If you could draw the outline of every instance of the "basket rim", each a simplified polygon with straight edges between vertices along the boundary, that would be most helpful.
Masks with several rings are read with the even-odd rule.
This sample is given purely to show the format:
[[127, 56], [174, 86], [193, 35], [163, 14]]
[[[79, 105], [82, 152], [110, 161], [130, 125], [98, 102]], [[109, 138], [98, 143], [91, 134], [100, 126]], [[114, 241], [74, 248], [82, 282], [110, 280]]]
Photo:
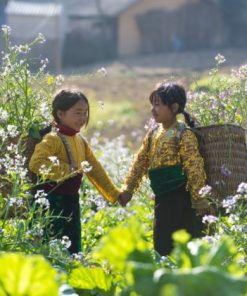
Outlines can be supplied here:
[[247, 129], [239, 125], [235, 124], [225, 123], [227, 124], [216, 124], [201, 126], [197, 126], [193, 128], [198, 129], [209, 128], [222, 127], [230, 127], [239, 128], [245, 131], [247, 131]]

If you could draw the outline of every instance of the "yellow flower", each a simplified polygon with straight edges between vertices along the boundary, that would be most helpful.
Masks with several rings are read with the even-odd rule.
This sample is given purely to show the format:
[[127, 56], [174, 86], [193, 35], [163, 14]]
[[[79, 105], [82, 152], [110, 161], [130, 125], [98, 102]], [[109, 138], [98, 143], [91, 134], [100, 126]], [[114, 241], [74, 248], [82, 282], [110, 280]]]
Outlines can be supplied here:
[[53, 84], [55, 80], [53, 76], [49, 75], [48, 74], [47, 81], [48, 85], [49, 85]]

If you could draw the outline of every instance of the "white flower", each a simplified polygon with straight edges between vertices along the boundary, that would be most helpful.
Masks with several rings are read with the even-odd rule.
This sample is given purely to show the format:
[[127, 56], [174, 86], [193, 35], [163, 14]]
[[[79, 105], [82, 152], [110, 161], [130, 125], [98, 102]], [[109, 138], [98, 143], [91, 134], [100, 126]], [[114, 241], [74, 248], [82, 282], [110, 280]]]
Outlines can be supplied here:
[[102, 76], [107, 76], [107, 72], [106, 68], [102, 67], [101, 68], [97, 70], [97, 73], [104, 75]]
[[44, 58], [46, 59], [41, 59], [40, 63], [43, 65], [47, 65], [49, 62], [48, 58]]
[[57, 86], [60, 86], [64, 81], [64, 77], [62, 75], [58, 75], [57, 77], [56, 75], [56, 82], [55, 82]]
[[241, 182], [243, 183], [239, 184], [237, 191], [237, 193], [242, 194], [247, 194], [247, 183]]
[[70, 237], [64, 236], [63, 235], [61, 242], [63, 246], [67, 249], [71, 246], [71, 242], [69, 238]]
[[51, 247], [51, 251], [55, 252], [53, 253], [58, 253], [60, 250], [60, 245], [61, 247], [60, 240], [56, 239], [53, 240], [52, 239], [49, 243], [50, 249]]
[[10, 197], [12, 198], [9, 198], [8, 202], [10, 207], [16, 205], [16, 206], [20, 206], [23, 205], [23, 199], [19, 197], [20, 198], [14, 197]]
[[47, 168], [45, 164], [44, 164], [40, 166], [39, 170], [39, 174], [44, 177], [48, 176], [50, 173], [51, 172], [51, 168]]
[[41, 44], [45, 42], [46, 40], [45, 36], [41, 33], [40, 32], [35, 40], [37, 42]]
[[34, 197], [35, 199], [42, 198], [46, 197], [48, 195], [43, 191], [45, 190], [37, 190], [37, 191]]
[[48, 157], [50, 161], [51, 161], [54, 166], [58, 166], [59, 164], [59, 159], [55, 156], [50, 156]]
[[9, 117], [8, 113], [4, 110], [1, 108], [0, 109], [0, 123], [2, 123], [6, 122], [6, 121]]
[[17, 129], [17, 126], [13, 125], [8, 125], [7, 127], [7, 131], [9, 135], [11, 138], [15, 138], [19, 133]]
[[238, 216], [234, 214], [230, 214], [228, 220], [231, 224], [234, 224], [238, 222], [239, 221], [239, 217]]
[[116, 211], [116, 216], [120, 217], [118, 216], [125, 216], [123, 215], [127, 214], [127, 212], [125, 208], [118, 208]]
[[50, 114], [48, 104], [46, 102], [42, 102], [40, 106], [40, 111], [43, 117], [47, 119], [48, 117], [49, 119]]
[[217, 242], [218, 238], [214, 236], [204, 236], [202, 239], [208, 243], [213, 244], [215, 244]]
[[207, 197], [211, 192], [212, 188], [211, 186], [207, 185], [203, 187], [199, 190], [199, 195], [203, 198]]
[[37, 198], [35, 201], [35, 203], [39, 204], [45, 208], [48, 209], [50, 207], [50, 203], [48, 199], [44, 197], [45, 198]]
[[24, 53], [25, 54], [31, 51], [31, 49], [27, 44], [25, 45], [20, 45], [15, 48], [15, 50], [19, 53]]
[[91, 167], [88, 161], [82, 161], [81, 163], [81, 167], [84, 173], [85, 172], [86, 173], [92, 170], [92, 165]]
[[216, 60], [217, 64], [223, 64], [226, 60], [224, 56], [220, 54], [217, 54], [215, 57], [215, 62]]
[[40, 223], [33, 225], [31, 229], [27, 232], [27, 234], [32, 236], [35, 237], [42, 237], [44, 235], [44, 231]]
[[100, 235], [104, 234], [104, 230], [101, 226], [97, 226], [97, 231]]
[[222, 203], [222, 207], [225, 208], [226, 208], [226, 213], [229, 213], [235, 208], [237, 200], [236, 202], [236, 199], [232, 196], [228, 197], [228, 198], [223, 200]]
[[199, 248], [199, 244], [197, 242], [193, 241], [192, 241], [188, 243], [187, 246], [193, 256], [196, 256], [198, 253]]
[[2, 28], [3, 33], [7, 35], [9, 35], [11, 31], [11, 28], [9, 26], [5, 25], [3, 25]]
[[81, 252], [77, 253], [73, 253], [71, 256], [73, 260], [78, 261], [82, 261], [83, 260], [83, 256]]
[[205, 224], [206, 223], [210, 224], [215, 223], [218, 221], [218, 218], [212, 215], [205, 215], [202, 220], [203, 223]]

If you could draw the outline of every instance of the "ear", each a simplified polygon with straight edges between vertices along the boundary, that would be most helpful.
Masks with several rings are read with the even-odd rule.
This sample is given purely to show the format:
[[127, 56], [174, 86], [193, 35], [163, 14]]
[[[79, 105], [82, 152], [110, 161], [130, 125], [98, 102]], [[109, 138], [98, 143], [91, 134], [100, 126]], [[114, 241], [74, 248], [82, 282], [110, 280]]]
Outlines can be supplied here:
[[178, 103], [174, 103], [173, 105], [172, 103], [171, 109], [174, 114], [177, 114], [179, 109], [179, 104]]
[[57, 116], [60, 120], [62, 118], [63, 112], [64, 111], [58, 110], [57, 112]]

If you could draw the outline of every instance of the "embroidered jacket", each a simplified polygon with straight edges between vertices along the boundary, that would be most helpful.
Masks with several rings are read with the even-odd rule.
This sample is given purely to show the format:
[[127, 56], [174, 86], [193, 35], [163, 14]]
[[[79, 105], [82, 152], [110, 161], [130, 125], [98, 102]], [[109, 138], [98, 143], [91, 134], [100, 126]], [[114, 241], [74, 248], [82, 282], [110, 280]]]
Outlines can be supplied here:
[[147, 133], [139, 150], [135, 157], [134, 161], [125, 181], [125, 190], [131, 193], [135, 192], [138, 188], [144, 176], [146, 175], [149, 168], [156, 168], [181, 164], [187, 176], [187, 184], [186, 188], [190, 191], [192, 198], [192, 206], [195, 208], [208, 208], [208, 202], [206, 199], [202, 199], [199, 195], [199, 190], [206, 185], [206, 175], [204, 169], [204, 162], [199, 152], [197, 139], [194, 133], [190, 130], [185, 130], [181, 135], [181, 130], [185, 127], [184, 123], [176, 121], [171, 127], [166, 130], [161, 125], [153, 131]]
[[[68, 177], [72, 173], [64, 145], [60, 137], [54, 132], [50, 132], [49, 134], [45, 135], [41, 142], [37, 144], [29, 164], [29, 169], [38, 176], [40, 174], [40, 170], [43, 167], [47, 168], [49, 172], [47, 176], [49, 180], [57, 182], [63, 180], [68, 181]], [[84, 142], [79, 134], [72, 135], [74, 136], [63, 135], [65, 138], [70, 148], [74, 164], [77, 168], [81, 168], [81, 161], [87, 161], [92, 168], [91, 170], [85, 173], [91, 182], [107, 201], [115, 202], [119, 196], [120, 192], [117, 187], [115, 187], [102, 166], [95, 156], [89, 144], [85, 140]], [[52, 158], [54, 155], [60, 162], [56, 165], [52, 165]]]

